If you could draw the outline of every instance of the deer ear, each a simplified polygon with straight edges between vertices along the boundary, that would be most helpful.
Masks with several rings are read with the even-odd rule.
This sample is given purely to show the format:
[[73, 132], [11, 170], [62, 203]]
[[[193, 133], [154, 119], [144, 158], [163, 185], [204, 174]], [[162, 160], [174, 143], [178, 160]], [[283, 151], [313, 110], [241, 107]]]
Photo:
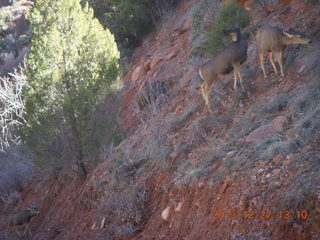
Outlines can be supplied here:
[[290, 38], [292, 38], [294, 36], [292, 35], [287, 32], [283, 31], [283, 34], [289, 37]]

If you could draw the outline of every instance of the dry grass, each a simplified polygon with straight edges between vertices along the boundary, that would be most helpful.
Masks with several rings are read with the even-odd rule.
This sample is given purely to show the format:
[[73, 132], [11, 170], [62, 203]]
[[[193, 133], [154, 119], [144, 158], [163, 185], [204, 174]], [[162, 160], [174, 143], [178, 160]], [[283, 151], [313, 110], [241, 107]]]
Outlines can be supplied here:
[[185, 110], [183, 113], [178, 116], [174, 116], [173, 114], [169, 117], [167, 121], [167, 125], [170, 133], [179, 129], [184, 125], [186, 124], [189, 119], [198, 109], [199, 105], [193, 105]]
[[314, 44], [309, 47], [305, 48], [300, 54], [298, 58], [298, 62], [302, 65], [299, 71], [300, 72], [308, 72], [309, 74], [309, 79], [312, 79], [316, 78], [320, 76], [320, 67], [319, 69], [320, 61], [320, 44]]

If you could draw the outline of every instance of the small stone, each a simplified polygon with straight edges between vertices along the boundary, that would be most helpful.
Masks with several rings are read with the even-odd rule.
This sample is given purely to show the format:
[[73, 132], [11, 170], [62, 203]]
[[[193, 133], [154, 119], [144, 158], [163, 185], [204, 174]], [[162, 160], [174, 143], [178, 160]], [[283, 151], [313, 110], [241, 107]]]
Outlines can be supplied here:
[[198, 188], [200, 189], [204, 188], [204, 184], [205, 186], [204, 182], [200, 182], [199, 184], [198, 182]]
[[177, 206], [178, 207], [175, 207], [174, 211], [177, 212], [179, 212], [181, 209], [183, 205], [183, 203], [184, 202], [180, 201]]
[[105, 225], [106, 217], [103, 217], [103, 218], [100, 225], [100, 229], [103, 229]]
[[236, 143], [238, 146], [244, 144], [245, 143], [245, 139], [244, 138], [240, 138], [236, 141], [238, 142]]
[[277, 164], [284, 160], [284, 158], [280, 155], [276, 156], [272, 161], [273, 163]]
[[225, 182], [222, 186], [222, 193], [224, 193], [229, 184], [229, 181], [225, 181]]
[[96, 226], [96, 222], [95, 221], [91, 227], [91, 230], [94, 230]]
[[275, 169], [272, 171], [273, 175], [278, 176], [276, 177], [280, 176], [281, 169]]
[[146, 72], [150, 71], [151, 69], [151, 62], [149, 61], [145, 64], [144, 68]]
[[265, 170], [261, 168], [262, 169], [258, 169], [258, 173], [261, 173]]
[[227, 153], [227, 157], [232, 157], [234, 155], [234, 151], [231, 151]]
[[138, 80], [140, 76], [143, 69], [141, 66], [139, 66], [133, 71], [132, 76], [132, 81], [134, 82]]
[[287, 166], [291, 164], [295, 159], [295, 155], [291, 153], [292, 154], [288, 154], [286, 157], [285, 165]]
[[251, 201], [250, 205], [253, 206], [257, 206], [257, 199], [255, 198]]
[[254, 174], [252, 177], [251, 175], [251, 180], [254, 181], [258, 180], [257, 179], [257, 178]]
[[281, 186], [281, 182], [275, 182], [272, 184], [276, 187], [280, 187]]
[[164, 209], [161, 215], [161, 218], [165, 221], [167, 221], [169, 217], [171, 207], [170, 209], [170, 206], [168, 206], [168, 207]]
[[166, 57], [167, 61], [168, 60], [176, 56], [177, 56], [177, 52], [173, 51], [169, 53]]
[[271, 174], [269, 173], [264, 177], [266, 178], [270, 178], [271, 176]]
[[157, 64], [163, 60], [163, 56], [160, 54], [156, 54], [151, 61], [150, 65], [150, 69], [153, 69]]
[[302, 153], [309, 151], [312, 147], [310, 146], [312, 145], [308, 145], [304, 147], [299, 151]]
[[177, 153], [174, 151], [172, 152], [171, 152], [169, 156], [173, 159], [175, 159], [177, 157]]

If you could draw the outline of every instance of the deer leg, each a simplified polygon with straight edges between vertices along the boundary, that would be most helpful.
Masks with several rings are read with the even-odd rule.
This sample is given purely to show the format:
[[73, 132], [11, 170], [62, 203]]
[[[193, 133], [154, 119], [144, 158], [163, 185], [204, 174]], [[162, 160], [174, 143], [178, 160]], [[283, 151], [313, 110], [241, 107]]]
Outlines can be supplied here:
[[275, 63], [274, 64], [273, 56], [273, 52], [271, 52], [273, 51], [269, 52], [269, 58], [274, 70], [276, 75], [278, 74]]
[[245, 90], [243, 83], [241, 74], [240, 69], [240, 64], [239, 67], [238, 65], [236, 69], [240, 80], [240, 84], [243, 90]]
[[213, 85], [211, 82], [210, 86], [207, 86], [207, 106], [210, 113], [214, 113], [213, 112], [210, 107], [209, 96], [209, 95], [211, 92]]
[[23, 232], [22, 236], [24, 236], [27, 230], [28, 226], [28, 224], [23, 225], [25, 226], [24, 232]]
[[240, 83], [243, 90], [245, 90], [245, 88], [243, 84], [242, 77], [240, 71], [237, 73], [239, 73]]
[[201, 92], [203, 96], [205, 103], [209, 110], [210, 110], [209, 98], [208, 94], [209, 96], [208, 86], [205, 82], [201, 87]]
[[285, 76], [283, 70], [283, 58], [282, 51], [279, 51], [277, 54], [278, 61], [280, 66], [281, 76], [284, 77]]
[[13, 227], [15, 228], [15, 230], [19, 237], [21, 237], [21, 235], [17, 228], [17, 226]]
[[207, 86], [207, 84], [205, 83], [203, 83], [200, 88], [200, 90], [206, 105], [207, 105], [207, 101], [208, 102], [206, 93], [207, 91], [206, 92]]
[[241, 75], [240, 70], [240, 64], [236, 63], [238, 64], [234, 64], [233, 66], [234, 70], [234, 78], [235, 80], [234, 85], [234, 89], [236, 89], [237, 85], [237, 76], [239, 77], [241, 86], [244, 91], [244, 88]]
[[264, 77], [267, 78], [267, 77], [264, 66], [264, 53], [261, 51], [259, 52], [260, 64], [263, 71]]
[[237, 85], [237, 71], [235, 65], [234, 67], [234, 89], [236, 89]]
[[27, 228], [30, 235], [31, 236], [32, 236], [31, 229], [30, 231], [29, 224], [27, 224]]

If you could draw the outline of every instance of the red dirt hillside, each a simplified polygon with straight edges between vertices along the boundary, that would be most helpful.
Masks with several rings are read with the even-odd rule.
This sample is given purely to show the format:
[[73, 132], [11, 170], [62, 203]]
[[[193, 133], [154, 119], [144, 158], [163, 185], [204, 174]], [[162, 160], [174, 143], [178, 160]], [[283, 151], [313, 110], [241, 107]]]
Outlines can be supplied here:
[[[320, 60], [320, 1], [236, 1], [247, 9], [251, 19], [250, 24], [243, 30], [248, 33], [248, 59], [240, 68], [249, 97], [237, 95], [234, 91], [232, 73], [215, 85], [215, 91], [211, 95], [211, 106], [213, 113], [208, 113], [201, 94], [197, 89], [201, 82], [198, 72], [199, 66], [211, 57], [204, 51], [194, 56], [204, 39], [191, 40], [194, 8], [203, 2], [198, 0], [182, 0], [175, 10], [158, 26], [158, 30], [148, 35], [141, 45], [135, 49], [130, 60], [130, 67], [123, 77], [123, 93], [121, 97], [120, 122], [128, 134], [125, 140], [113, 149], [106, 161], [90, 173], [85, 182], [80, 182], [73, 171], [65, 170], [57, 177], [43, 177], [41, 172], [37, 171], [21, 193], [21, 200], [14, 210], [21, 210], [33, 203], [38, 203], [42, 213], [32, 218], [30, 225], [33, 236], [18, 237], [13, 230], [9, 230], [7, 239], [60, 240], [87, 239], [184, 240], [267, 240], [320, 239], [320, 73], [319, 68]], [[287, 46], [284, 52], [285, 77], [276, 76], [269, 61], [265, 61], [268, 78], [264, 78], [259, 62], [258, 51], [255, 41], [256, 29], [265, 24], [281, 27], [286, 30], [294, 28], [314, 40], [312, 44], [301, 46], [293, 45]], [[0, 240], [6, 239], [7, 215], [0, 211]], [[213, 26], [216, 6], [209, 6], [204, 20]], [[149, 102], [144, 99], [153, 91]], [[139, 97], [143, 103], [139, 105]]]

